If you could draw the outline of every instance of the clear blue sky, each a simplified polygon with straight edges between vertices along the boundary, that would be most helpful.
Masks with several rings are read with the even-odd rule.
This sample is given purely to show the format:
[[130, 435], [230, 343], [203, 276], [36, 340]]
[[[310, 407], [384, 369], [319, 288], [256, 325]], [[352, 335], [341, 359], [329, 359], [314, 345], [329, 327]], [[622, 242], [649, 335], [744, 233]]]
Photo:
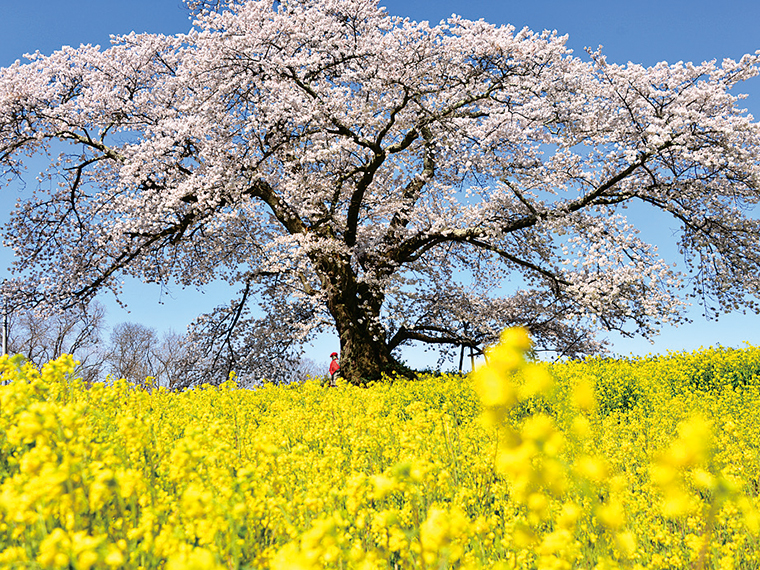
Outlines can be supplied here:
[[[587, 47], [595, 48], [601, 44], [609, 61], [621, 63], [631, 61], [648, 65], [661, 61], [701, 61], [728, 57], [733, 58], [760, 49], [760, 2], [756, 0], [671, 0], [624, 2], [609, 0], [389, 0], [384, 3], [390, 13], [436, 22], [455, 13], [471, 19], [481, 18], [494, 23], [509, 23], [519, 28], [526, 26], [537, 31], [548, 29], [569, 35], [568, 45], [579, 54]], [[25, 53], [37, 51], [47, 54], [64, 45], [97, 44], [108, 46], [110, 34], [134, 32], [177, 33], [189, 30], [190, 22], [180, 0], [0, 0], [0, 66], [7, 66]], [[664, 330], [651, 346], [647, 341], [612, 338], [614, 352], [625, 355], [693, 349], [708, 345], [741, 346], [743, 340], [760, 346], [760, 316], [729, 315], [717, 321], [706, 321], [696, 306], [691, 314], [695, 324]], [[203, 294], [178, 290], [163, 292], [152, 286], [134, 285], [126, 298], [131, 310], [130, 314], [107, 302], [111, 324], [127, 320], [143, 323], [160, 331], [170, 329], [181, 331], [199, 313], [228, 300], [225, 296], [217, 297], [213, 291]], [[751, 95], [746, 106], [760, 119], [760, 78], [755, 78], [741, 89]], [[12, 188], [0, 190], [0, 221], [4, 221], [15, 196]], [[321, 352], [330, 353], [336, 340], [327, 338], [319, 341], [311, 357], [318, 362], [327, 361]], [[0, 278], [5, 276], [10, 257], [8, 251], [0, 251]], [[408, 352], [405, 357], [412, 363], [430, 360]], [[658, 236], [667, 236], [668, 228], [652, 227]]]

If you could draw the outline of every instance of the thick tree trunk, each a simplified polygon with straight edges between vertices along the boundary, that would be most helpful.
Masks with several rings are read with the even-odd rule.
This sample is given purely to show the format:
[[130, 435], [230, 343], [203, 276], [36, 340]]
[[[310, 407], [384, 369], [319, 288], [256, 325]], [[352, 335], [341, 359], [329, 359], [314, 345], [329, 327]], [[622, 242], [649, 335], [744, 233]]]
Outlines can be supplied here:
[[381, 379], [384, 374], [390, 374], [397, 369], [397, 364], [392, 357], [386, 342], [382, 339], [378, 341], [373, 336], [369, 329], [360, 323], [348, 322], [337, 324], [341, 343], [341, 373], [346, 380], [355, 384], [364, 384], [368, 382]]
[[354, 273], [347, 264], [336, 268], [333, 264], [331, 275], [324, 282], [328, 283], [328, 307], [333, 317], [340, 340], [340, 354], [341, 374], [348, 381], [357, 385], [381, 379], [384, 374], [389, 374], [400, 369], [399, 365], [393, 358], [382, 326], [379, 319], [383, 297], [372, 292], [368, 286], [357, 282]]

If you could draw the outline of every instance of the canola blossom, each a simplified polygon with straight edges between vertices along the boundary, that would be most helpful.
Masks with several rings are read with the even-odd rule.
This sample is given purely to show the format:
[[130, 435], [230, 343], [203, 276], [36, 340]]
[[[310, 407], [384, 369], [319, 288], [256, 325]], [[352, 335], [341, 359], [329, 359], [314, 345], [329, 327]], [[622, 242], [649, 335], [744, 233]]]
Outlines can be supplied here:
[[758, 568], [760, 520], [757, 406], [760, 402], [760, 349], [708, 349], [693, 353], [631, 359], [590, 359], [550, 365], [529, 361], [530, 339], [522, 329], [510, 329], [488, 353], [488, 364], [467, 377], [448, 374], [326, 390], [316, 381], [244, 391], [232, 382], [180, 392], [116, 381], [88, 385], [74, 376], [74, 360], [67, 355], [37, 370], [20, 357], [0, 358], [0, 568], [64, 569], [377, 568], [541, 568]]

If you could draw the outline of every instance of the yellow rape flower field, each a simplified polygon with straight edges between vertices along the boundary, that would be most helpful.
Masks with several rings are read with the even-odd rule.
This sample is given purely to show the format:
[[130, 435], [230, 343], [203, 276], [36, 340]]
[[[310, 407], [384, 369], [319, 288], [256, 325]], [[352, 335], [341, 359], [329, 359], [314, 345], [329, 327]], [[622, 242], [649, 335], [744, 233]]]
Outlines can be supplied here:
[[345, 385], [325, 390], [316, 380], [295, 386], [242, 390], [232, 382], [180, 392], [140, 388], [122, 381], [88, 386], [75, 377], [72, 357], [62, 357], [38, 371], [18, 357], [0, 358], [0, 568], [91, 569], [383, 568], [469, 569], [760, 568], [760, 442], [760, 348], [712, 349], [647, 358], [589, 360], [548, 365], [528, 360], [530, 341], [524, 330], [511, 328], [488, 354], [488, 365], [467, 376], [430, 375], [413, 382], [398, 379], [362, 388]]

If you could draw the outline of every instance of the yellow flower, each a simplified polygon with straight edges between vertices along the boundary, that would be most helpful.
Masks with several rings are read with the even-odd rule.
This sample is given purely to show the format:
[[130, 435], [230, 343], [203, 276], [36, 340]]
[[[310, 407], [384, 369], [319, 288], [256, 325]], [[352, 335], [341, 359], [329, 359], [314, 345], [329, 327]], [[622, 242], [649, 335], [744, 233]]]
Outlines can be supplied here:
[[55, 528], [40, 544], [37, 560], [42, 566], [47, 568], [68, 566], [69, 562], [71, 550], [71, 542], [68, 536], [64, 530], [60, 528]]
[[599, 483], [607, 479], [609, 475], [609, 468], [605, 460], [601, 458], [592, 456], [584, 456], [575, 461], [575, 471], [583, 477], [591, 481]]
[[216, 557], [211, 551], [204, 548], [194, 548], [189, 552], [182, 552], [170, 557], [166, 564], [166, 570], [225, 570], [223, 566], [216, 561]]
[[189, 518], [204, 516], [209, 510], [213, 497], [211, 491], [205, 489], [200, 485], [196, 483], [190, 483], [182, 495], [182, 507], [185, 515]]
[[696, 465], [705, 462], [711, 446], [712, 433], [708, 423], [698, 415], [680, 424], [678, 428], [679, 437], [671, 446], [664, 459], [673, 466], [682, 468]]
[[398, 552], [406, 549], [409, 545], [408, 541], [404, 532], [398, 527], [394, 526], [389, 529], [388, 534], [388, 547], [391, 552]]
[[596, 511], [596, 514], [602, 524], [607, 528], [613, 530], [620, 529], [625, 523], [625, 513], [622, 505], [616, 501], [611, 501], [610, 503], [599, 506]]
[[616, 543], [621, 552], [625, 557], [630, 558], [635, 555], [637, 547], [637, 542], [634, 533], [630, 531], [623, 531], [625, 532], [620, 532], [615, 535]]
[[375, 475], [371, 477], [371, 481], [374, 487], [374, 497], [380, 499], [385, 497], [397, 488], [397, 482], [392, 478], [382, 475]]
[[27, 561], [28, 561], [26, 550], [23, 546], [10, 546], [0, 552], [0, 567], [7, 568], [13, 568], [17, 567], [19, 568], [28, 567]]
[[545, 394], [549, 392], [553, 385], [553, 378], [544, 366], [534, 364], [528, 365], [523, 369], [522, 374], [524, 382], [520, 389], [521, 399], [527, 399], [537, 395]]
[[571, 428], [573, 433], [577, 438], [582, 439], [588, 438], [591, 434], [591, 426], [590, 422], [588, 418], [582, 415], [578, 415], [573, 418]]
[[653, 482], [658, 485], [663, 487], [668, 486], [677, 481], [678, 475], [678, 471], [671, 465], [663, 463], [653, 463], [649, 468], [650, 476]]
[[522, 327], [512, 327], [504, 330], [500, 336], [500, 343], [503, 345], [509, 346], [521, 352], [526, 352], [532, 348], [532, 342], [528, 330]]
[[121, 567], [125, 561], [124, 556], [121, 550], [115, 545], [109, 545], [107, 554], [104, 561], [107, 565], [113, 568]]
[[[561, 440], [561, 435], [556, 429], [553, 419], [549, 416], [545, 414], [537, 414], [528, 418], [524, 424], [521, 433], [525, 439], [542, 444], [554, 441], [558, 436]], [[555, 445], [561, 445], [558, 441]]]
[[576, 523], [582, 512], [579, 506], [573, 503], [564, 503], [557, 519], [557, 523], [562, 528], [569, 529], [575, 526]]
[[495, 407], [509, 407], [515, 404], [517, 400], [516, 395], [516, 389], [511, 380], [489, 364], [489, 365], [478, 368], [474, 373], [474, 381], [477, 392], [484, 406]]
[[31, 443], [43, 430], [43, 425], [40, 417], [36, 414], [30, 411], [26, 411], [19, 414], [17, 421], [16, 428], [21, 437], [21, 441], [25, 443]]
[[716, 478], [709, 472], [702, 468], [698, 468], [691, 471], [692, 479], [696, 487], [705, 490], [713, 490], [716, 486]]
[[448, 556], [451, 561], [457, 560], [461, 555], [461, 549], [454, 543], [460, 535], [465, 532], [469, 522], [466, 516], [461, 510], [456, 508], [449, 510], [437, 507], [431, 507], [425, 520], [420, 526], [420, 541], [422, 548], [422, 554], [427, 564], [433, 564], [438, 558], [442, 550], [447, 547]]
[[596, 404], [596, 399], [594, 393], [593, 381], [587, 377], [582, 377], [575, 385], [573, 391], [573, 402], [578, 408], [584, 411], [589, 412], [593, 410]]
[[677, 487], [673, 487], [666, 490], [665, 494], [662, 501], [662, 513], [667, 517], [677, 518], [693, 511], [694, 505], [691, 497], [683, 490]]
[[529, 510], [541, 520], [546, 520], [548, 512], [549, 502], [547, 497], [542, 493], [531, 493], [527, 499], [527, 506]]

